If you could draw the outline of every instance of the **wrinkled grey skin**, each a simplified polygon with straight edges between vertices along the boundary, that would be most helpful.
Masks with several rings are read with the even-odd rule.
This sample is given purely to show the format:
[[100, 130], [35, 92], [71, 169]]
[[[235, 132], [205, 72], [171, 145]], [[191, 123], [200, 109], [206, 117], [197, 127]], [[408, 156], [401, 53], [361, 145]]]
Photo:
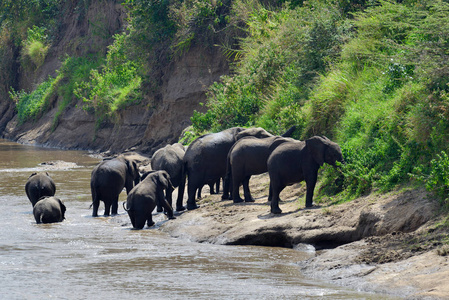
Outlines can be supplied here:
[[104, 215], [108, 217], [112, 211], [113, 216], [118, 213], [118, 203], [119, 195], [125, 186], [127, 194], [128, 194], [134, 186], [138, 184], [140, 180], [137, 163], [132, 159], [122, 156], [110, 160], [106, 160], [102, 162], [93, 169], [91, 176], [91, 194], [92, 192], [93, 209], [92, 216], [97, 218], [100, 200], [103, 201], [105, 206]]
[[269, 200], [271, 200], [271, 213], [278, 214], [282, 212], [279, 206], [279, 194], [286, 186], [303, 181], [305, 181], [307, 189], [306, 196], [306, 207], [313, 207], [313, 194], [317, 179], [318, 169], [325, 163], [335, 166], [336, 162], [343, 162], [343, 157], [339, 145], [324, 137], [315, 136], [305, 141], [289, 142], [279, 145], [272, 153], [269, 157], [267, 164], [270, 180], [270, 191]]
[[[185, 153], [184, 146], [179, 143], [174, 143], [176, 144], [166, 146], [156, 151], [153, 155], [151, 160], [151, 164], [152, 170], [165, 170], [169, 174], [171, 181], [172, 185], [174, 188], [178, 187], [178, 196], [176, 204], [176, 211], [182, 211], [186, 209], [183, 205], [183, 198], [185, 186], [184, 166], [183, 161]], [[167, 187], [166, 192], [166, 198], [171, 207], [172, 205], [172, 197], [173, 189]], [[162, 211], [162, 207], [158, 203], [158, 207], [157, 211]]]
[[236, 141], [246, 136], [253, 136], [259, 138], [273, 136], [262, 128], [252, 128], [246, 129], [239, 127], [234, 127], [217, 133], [207, 134], [200, 137], [193, 141], [186, 151], [184, 158], [185, 170], [188, 178], [187, 193], [188, 191], [187, 209], [191, 210], [198, 208], [195, 199], [196, 192], [206, 184], [215, 183], [226, 175], [226, 164], [228, 152]]
[[44, 196], [54, 196], [56, 191], [56, 187], [54, 182], [47, 172], [42, 173], [35, 173], [31, 174], [27, 181], [25, 185], [25, 190], [28, 198], [33, 206], [37, 203], [40, 198]]
[[33, 213], [37, 224], [44, 223], [49, 223], [62, 222], [65, 218], [66, 207], [61, 200], [55, 197], [49, 196], [45, 196], [40, 199], [33, 207]]
[[169, 219], [175, 219], [172, 208], [164, 196], [164, 189], [173, 189], [170, 177], [166, 171], [153, 171], [143, 175], [144, 179], [136, 186], [131, 191], [128, 195], [127, 201], [122, 204], [129, 216], [132, 224], [135, 229], [142, 229], [146, 222], [148, 227], [155, 225], [152, 219], [152, 213], [158, 202], [164, 209]]
[[227, 182], [231, 181], [229, 185], [228, 183], [224, 186], [230, 186], [231, 196], [226, 189], [223, 193], [222, 199], [233, 199], [234, 203], [244, 202], [243, 201], [239, 194], [239, 187], [243, 184], [245, 202], [254, 202], [249, 189], [249, 181], [252, 175], [261, 174], [267, 172], [267, 161], [270, 154], [281, 144], [287, 142], [295, 141], [294, 139], [277, 136], [273, 136], [273, 137], [261, 138], [248, 137], [241, 139], [235, 143], [229, 152], [227, 163], [227, 173], [226, 180]]

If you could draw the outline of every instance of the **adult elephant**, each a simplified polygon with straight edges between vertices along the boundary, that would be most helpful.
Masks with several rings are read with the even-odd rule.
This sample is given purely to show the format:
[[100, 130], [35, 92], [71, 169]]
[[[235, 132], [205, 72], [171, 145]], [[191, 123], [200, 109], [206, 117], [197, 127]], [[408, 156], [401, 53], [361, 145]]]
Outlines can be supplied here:
[[269, 157], [267, 164], [270, 180], [270, 191], [269, 200], [271, 200], [271, 213], [278, 214], [282, 212], [279, 206], [279, 193], [287, 186], [298, 182], [305, 181], [307, 190], [306, 195], [306, 207], [311, 207], [313, 204], [313, 194], [317, 179], [318, 169], [325, 163], [335, 166], [336, 162], [343, 162], [343, 157], [339, 145], [325, 137], [315, 136], [305, 141], [299, 141], [283, 143], [276, 148]]
[[56, 187], [54, 181], [46, 171], [41, 173], [35, 173], [31, 174], [26, 183], [25, 186], [26, 195], [32, 204], [33, 208], [38, 201], [41, 197], [46, 196], [54, 196], [56, 191]]
[[138, 170], [137, 162], [133, 159], [122, 155], [115, 158], [108, 160], [102, 162], [94, 168], [91, 174], [91, 194], [92, 192], [93, 209], [92, 216], [97, 218], [100, 200], [103, 201], [105, 206], [104, 215], [109, 216], [111, 212], [114, 216], [118, 211], [118, 203], [119, 195], [125, 186], [127, 194], [128, 194], [134, 186], [138, 184], [140, 180], [140, 176]]
[[155, 207], [159, 204], [164, 207], [166, 213], [169, 219], [174, 219], [172, 207], [164, 197], [164, 190], [173, 189], [169, 174], [165, 171], [161, 170], [159, 171], [153, 171], [141, 177], [145, 177], [140, 183], [133, 188], [127, 197], [127, 201], [122, 204], [124, 208], [127, 212], [130, 218], [132, 224], [135, 229], [142, 229], [146, 222], [148, 227], [155, 225], [152, 219], [152, 213]]
[[[176, 205], [176, 211], [182, 211], [186, 209], [183, 205], [183, 198], [185, 186], [184, 166], [183, 161], [185, 153], [184, 146], [179, 143], [174, 143], [176, 144], [166, 146], [156, 151], [153, 155], [151, 161], [151, 166], [152, 170], [165, 170], [169, 174], [171, 181], [172, 185], [174, 188], [178, 187], [178, 195]], [[172, 205], [172, 196], [173, 190], [169, 186], [166, 190], [166, 198], [171, 207]], [[161, 207], [158, 203], [158, 211], [162, 211]]]
[[45, 196], [40, 199], [33, 207], [33, 213], [37, 224], [44, 223], [49, 223], [62, 222], [65, 218], [66, 207], [61, 200], [55, 197], [51, 196]]
[[[187, 193], [188, 191], [187, 209], [191, 210], [198, 208], [195, 199], [195, 195], [196, 191], [206, 184], [213, 183], [220, 179], [225, 177], [226, 173], [226, 165], [228, 152], [236, 141], [244, 137], [249, 136], [260, 138], [274, 136], [262, 128], [250, 128], [246, 129], [241, 127], [234, 127], [217, 133], [213, 133], [204, 135], [193, 141], [186, 151], [184, 158], [185, 169], [185, 173], [188, 177]], [[290, 129], [287, 133], [291, 134], [294, 130]]]
[[229, 186], [232, 192], [230, 196], [228, 190], [223, 191], [222, 199], [233, 199], [234, 203], [244, 202], [243, 201], [239, 194], [239, 187], [243, 184], [245, 202], [254, 202], [249, 187], [249, 181], [252, 175], [263, 174], [261, 173], [267, 172], [267, 161], [270, 154], [280, 145], [286, 142], [296, 141], [294, 139], [277, 136], [271, 136], [273, 137], [262, 138], [260, 139], [252, 137], [248, 137], [241, 139], [234, 144], [229, 152], [227, 160], [227, 169], [226, 182], [225, 186]]

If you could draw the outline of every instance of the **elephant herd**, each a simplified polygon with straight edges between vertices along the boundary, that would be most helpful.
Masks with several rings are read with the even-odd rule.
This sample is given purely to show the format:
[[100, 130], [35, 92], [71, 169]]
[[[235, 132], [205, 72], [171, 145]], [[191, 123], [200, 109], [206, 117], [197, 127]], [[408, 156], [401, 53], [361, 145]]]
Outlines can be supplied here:
[[[279, 195], [286, 186], [303, 181], [307, 182], [306, 207], [313, 206], [313, 193], [317, 179], [319, 167], [325, 163], [335, 166], [337, 162], [343, 162], [342, 152], [338, 145], [325, 137], [316, 136], [304, 141], [299, 141], [289, 137], [295, 129], [294, 126], [281, 136], [274, 136], [262, 128], [250, 128], [235, 127], [216, 133], [206, 134], [193, 141], [187, 149], [179, 143], [168, 145], [156, 151], [151, 157], [151, 171], [145, 171], [140, 175], [138, 164], [133, 158], [122, 155], [99, 163], [93, 170], [91, 176], [92, 208], [92, 216], [97, 217], [100, 200], [104, 202], [104, 215], [117, 214], [119, 194], [126, 187], [127, 199], [123, 206], [129, 217], [134, 228], [141, 229], [146, 225], [153, 226], [152, 214], [153, 210], [164, 211], [169, 219], [174, 219], [172, 193], [178, 187], [178, 196], [176, 200], [176, 211], [191, 210], [198, 208], [195, 197], [200, 197], [202, 187], [207, 184], [213, 194], [215, 185], [218, 194], [220, 180], [224, 181], [222, 200], [231, 199], [234, 203], [254, 201], [249, 190], [249, 179], [253, 175], [269, 172], [270, 184], [268, 199], [271, 203], [271, 213], [278, 214], [282, 212], [279, 206]], [[33, 205], [33, 212], [37, 223], [58, 222], [64, 220], [65, 205], [54, 196], [56, 188], [53, 181], [47, 173], [32, 174], [25, 185], [26, 193]], [[187, 197], [186, 208], [183, 204], [184, 191], [187, 184]], [[243, 184], [244, 198], [240, 197], [239, 188]]]

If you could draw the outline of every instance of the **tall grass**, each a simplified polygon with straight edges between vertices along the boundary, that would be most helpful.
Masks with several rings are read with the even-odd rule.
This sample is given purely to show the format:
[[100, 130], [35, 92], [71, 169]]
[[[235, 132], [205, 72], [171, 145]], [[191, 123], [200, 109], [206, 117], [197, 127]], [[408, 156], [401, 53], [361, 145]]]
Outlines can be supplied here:
[[[424, 178], [428, 188], [441, 194], [443, 179], [436, 175], [444, 170], [446, 159], [443, 153], [449, 141], [449, 80], [447, 20], [449, 4], [443, 1], [381, 1], [365, 4], [364, 11], [354, 11], [353, 6], [342, 9], [344, 2], [309, 1], [298, 6], [275, 9], [257, 6], [248, 15], [248, 37], [242, 41], [241, 59], [236, 65], [235, 74], [224, 78], [222, 83], [213, 85], [210, 90], [206, 113], [195, 113], [191, 120], [198, 133], [207, 130], [218, 130], [237, 125], [261, 125], [275, 133], [279, 133], [292, 124], [298, 125], [297, 137], [304, 139], [314, 135], [325, 135], [341, 144], [346, 163], [339, 170], [327, 169], [324, 173], [324, 183], [321, 194], [338, 195], [342, 198], [350, 198], [377, 190], [384, 191], [418, 178]], [[355, 13], [347, 18], [346, 9]]]

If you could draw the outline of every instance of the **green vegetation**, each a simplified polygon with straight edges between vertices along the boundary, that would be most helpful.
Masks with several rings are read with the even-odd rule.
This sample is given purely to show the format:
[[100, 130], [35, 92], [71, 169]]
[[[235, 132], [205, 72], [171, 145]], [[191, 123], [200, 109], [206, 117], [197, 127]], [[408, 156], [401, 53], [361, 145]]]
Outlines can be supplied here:
[[90, 80], [84, 81], [76, 82], [74, 92], [75, 96], [82, 99], [85, 103], [85, 108], [93, 110], [97, 117], [97, 125], [100, 125], [104, 117], [110, 117], [119, 109], [123, 108], [127, 105], [137, 103], [140, 99], [140, 88], [142, 80], [138, 73], [139, 65], [133, 61], [128, 59], [125, 51], [125, 44], [126, 34], [115, 35], [115, 40], [108, 50], [105, 66], [99, 71], [93, 68], [90, 72]]
[[27, 93], [23, 91], [19, 92], [12, 91], [10, 94], [11, 97], [15, 102], [17, 106], [19, 122], [23, 123], [28, 120], [32, 120], [39, 116], [45, 110], [46, 106], [48, 106], [50, 99], [54, 94], [56, 82], [54, 78], [49, 77], [48, 79], [38, 86], [35, 90], [30, 93]]
[[[43, 64], [48, 51], [49, 46], [47, 44], [47, 36], [45, 33], [46, 29], [34, 26], [28, 30], [27, 37], [23, 44], [22, 52], [22, 56], [23, 64], [26, 69], [38, 69]], [[32, 64], [32, 66], [29, 65]]]
[[191, 120], [197, 134], [207, 130], [217, 131], [232, 126], [261, 126], [277, 134], [294, 124], [299, 126], [295, 136], [304, 140], [313, 135], [325, 135], [341, 144], [346, 162], [338, 171], [327, 167], [323, 173], [324, 182], [318, 195], [348, 199], [375, 190], [386, 191], [412, 179], [421, 179], [428, 189], [436, 192], [446, 201], [449, 186], [445, 152], [449, 140], [448, 101], [448, 26], [449, 4], [445, 1], [361, 1], [358, 7], [354, 1], [309, 1], [295, 7], [269, 8], [261, 5], [251, 6], [246, 23], [247, 36], [243, 39], [239, 53], [241, 58], [235, 66], [235, 74], [223, 78], [223, 82], [214, 84], [209, 90], [206, 113], [195, 112]]
[[[123, 33], [114, 35], [108, 50], [96, 56], [67, 57], [56, 78], [49, 78], [30, 93], [10, 93], [16, 101], [21, 122], [38, 116], [56, 96], [59, 113], [54, 120], [56, 126], [60, 115], [68, 105], [83, 99], [85, 110], [96, 114], [99, 127], [104, 120], [113, 121], [120, 110], [158, 93], [164, 68], [194, 47], [221, 47], [225, 56], [232, 62], [232, 73], [209, 87], [205, 113], [194, 112], [191, 120], [194, 127], [184, 135], [187, 141], [205, 132], [222, 130], [232, 126], [261, 126], [277, 135], [296, 124], [295, 138], [305, 139], [313, 135], [325, 135], [341, 145], [346, 163], [337, 170], [326, 166], [321, 174], [322, 182], [316, 199], [329, 197], [341, 202], [372, 191], [387, 191], [410, 181], [424, 185], [441, 197], [443, 203], [448, 204], [449, 174], [447, 151], [449, 139], [449, 21], [449, 1], [411, 0], [319, 0], [301, 1], [219, 0], [127, 0], [122, 2], [128, 13], [129, 25]], [[4, 45], [14, 45], [19, 51], [22, 65], [38, 69], [46, 55], [58, 24], [56, 13], [64, 7], [64, 1], [40, 0], [7, 1], [0, 6], [0, 54], [10, 60], [0, 61], [0, 71], [10, 67], [12, 56]], [[88, 7], [92, 1], [81, 1], [80, 7]], [[11, 83], [10, 77], [0, 74]]]

